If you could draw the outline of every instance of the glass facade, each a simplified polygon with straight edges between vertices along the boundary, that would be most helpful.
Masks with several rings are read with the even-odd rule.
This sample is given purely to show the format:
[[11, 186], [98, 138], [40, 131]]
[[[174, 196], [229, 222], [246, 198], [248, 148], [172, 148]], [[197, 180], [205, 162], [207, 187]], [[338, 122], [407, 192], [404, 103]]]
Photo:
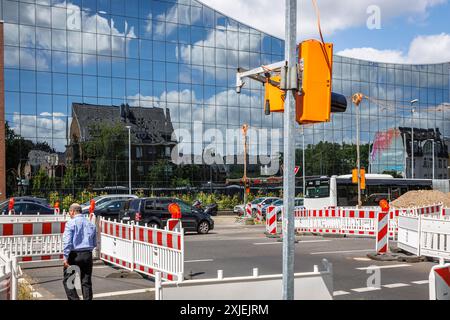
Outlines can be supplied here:
[[[239, 130], [245, 122], [252, 128], [282, 129], [282, 114], [265, 116], [263, 110], [263, 92], [261, 84], [249, 80], [239, 96], [235, 90], [236, 68], [251, 68], [283, 60], [284, 42], [230, 18], [194, 0], [69, 0], [2, 0], [0, 4], [0, 19], [4, 20], [5, 114], [8, 125], [15, 135], [30, 143], [19, 145], [19, 156], [8, 165], [15, 170], [15, 179], [32, 179], [37, 173], [35, 166], [44, 166], [61, 189], [65, 180], [80, 180], [80, 187], [126, 185], [126, 177], [116, 177], [127, 163], [127, 157], [108, 155], [101, 161], [114, 162], [114, 173], [99, 177], [92, 172], [92, 165], [97, 159], [89, 156], [89, 152], [81, 150], [81, 155], [75, 156], [74, 135], [83, 141], [83, 126], [75, 117], [72, 106], [77, 105], [117, 108], [122, 105], [138, 108], [156, 108], [164, 110], [173, 130], [195, 130], [196, 123], [201, 123], [204, 132], [214, 128], [225, 136], [227, 129]], [[439, 128], [443, 137], [450, 137], [450, 120], [446, 120], [447, 109], [438, 106], [449, 101], [449, 64], [423, 65], [403, 65], [375, 63], [335, 56], [333, 91], [349, 96], [360, 91], [374, 99], [361, 104], [362, 142], [371, 145], [378, 133], [394, 128], [411, 126], [410, 100], [417, 98], [414, 126], [418, 128]], [[322, 154], [314, 147], [322, 142], [340, 145], [353, 143], [355, 139], [355, 124], [354, 109], [350, 107], [346, 113], [333, 115], [332, 122], [304, 128], [304, 139], [309, 151], [306, 175], [348, 173], [346, 165]], [[207, 145], [214, 145], [216, 155], [233, 156], [241, 153], [242, 143], [238, 137], [236, 148], [228, 148], [224, 140], [183, 138], [184, 153], [201, 154]], [[133, 145], [133, 185], [138, 188], [148, 186], [147, 178], [155, 159], [154, 154], [149, 161], [142, 154], [145, 148]], [[250, 155], [269, 154], [272, 142], [262, 145], [258, 139], [250, 139]], [[60, 155], [55, 163], [48, 160], [29, 159], [30, 150]], [[191, 183], [210, 181], [212, 176], [191, 169], [187, 175]], [[242, 173], [227, 168], [222, 172], [218, 168], [214, 179], [218, 181]], [[74, 176], [77, 164], [87, 167], [87, 172]], [[384, 156], [386, 164], [377, 163], [377, 168], [397, 166]], [[300, 129], [296, 143], [301, 150], [303, 142]], [[115, 135], [125, 145], [128, 137], [124, 135]], [[169, 158], [169, 150], [163, 148], [161, 157]], [[403, 150], [405, 146], [394, 144], [393, 148]], [[67, 171], [73, 174], [66, 179]], [[146, 127], [152, 119], [146, 119]], [[101, 120], [101, 111], [96, 116]]]

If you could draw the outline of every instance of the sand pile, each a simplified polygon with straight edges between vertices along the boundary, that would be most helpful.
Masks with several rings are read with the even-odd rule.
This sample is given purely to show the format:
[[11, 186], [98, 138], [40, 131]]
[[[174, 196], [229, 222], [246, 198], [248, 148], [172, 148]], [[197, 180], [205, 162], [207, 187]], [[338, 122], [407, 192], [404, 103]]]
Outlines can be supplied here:
[[391, 206], [395, 208], [404, 208], [424, 206], [437, 204], [439, 203], [443, 203], [445, 207], [450, 207], [450, 194], [447, 194], [440, 191], [434, 190], [420, 190], [418, 191], [411, 191], [406, 193], [391, 203]]

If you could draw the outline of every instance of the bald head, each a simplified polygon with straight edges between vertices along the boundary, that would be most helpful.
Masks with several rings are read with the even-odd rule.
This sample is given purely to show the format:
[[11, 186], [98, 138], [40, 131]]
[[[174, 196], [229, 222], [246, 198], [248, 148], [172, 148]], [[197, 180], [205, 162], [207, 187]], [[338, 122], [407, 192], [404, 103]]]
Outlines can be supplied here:
[[80, 205], [78, 203], [74, 203], [70, 206], [69, 210], [69, 214], [72, 216], [79, 214], [83, 213], [82, 212], [82, 209]]

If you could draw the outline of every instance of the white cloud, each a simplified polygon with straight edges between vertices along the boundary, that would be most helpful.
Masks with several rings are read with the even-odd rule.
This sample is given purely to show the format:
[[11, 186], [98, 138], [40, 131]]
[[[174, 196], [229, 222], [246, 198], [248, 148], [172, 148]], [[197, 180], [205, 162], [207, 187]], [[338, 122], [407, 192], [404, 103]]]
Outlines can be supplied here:
[[[40, 116], [30, 115], [22, 115], [18, 113], [14, 113], [12, 121], [12, 129], [26, 139], [29, 139], [35, 142], [41, 142], [45, 141], [59, 152], [65, 151], [66, 139], [66, 132], [67, 128], [66, 123], [66, 115], [62, 113], [54, 113], [44, 112], [38, 115]], [[71, 119], [69, 119], [70, 124]]]
[[[365, 26], [369, 16], [366, 11], [369, 6], [374, 5], [380, 6], [381, 11], [381, 17], [383, 22], [396, 17], [404, 17], [411, 19], [418, 17], [426, 17], [429, 8], [447, 2], [447, 0], [360, 0], [322, 0], [317, 2], [320, 8], [322, 27], [325, 35], [330, 35], [338, 31], [356, 27]], [[217, 0], [202, 0], [202, 2], [234, 18], [251, 26], [284, 39], [284, 1], [256, 0], [235, 0], [231, 1]], [[305, 37], [318, 36], [316, 18], [311, 1], [298, 1], [299, 25], [299, 31], [303, 38]]]
[[366, 60], [391, 63], [401, 63], [422, 64], [444, 62], [450, 62], [450, 34], [442, 33], [435, 35], [428, 35], [418, 36], [411, 42], [408, 53], [406, 53], [399, 50], [380, 50], [368, 47], [347, 49], [341, 51], [337, 53], [338, 55]]

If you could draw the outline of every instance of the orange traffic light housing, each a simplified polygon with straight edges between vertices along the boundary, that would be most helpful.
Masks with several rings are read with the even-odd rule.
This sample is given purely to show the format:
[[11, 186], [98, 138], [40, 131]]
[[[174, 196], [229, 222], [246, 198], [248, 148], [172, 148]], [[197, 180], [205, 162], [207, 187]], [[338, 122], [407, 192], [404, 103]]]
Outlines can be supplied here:
[[303, 91], [296, 99], [296, 119], [299, 124], [306, 124], [326, 122], [330, 122], [331, 106], [331, 102], [333, 50], [333, 43], [325, 43], [315, 40], [308, 40], [303, 42], [299, 46], [299, 59], [303, 61], [304, 69], [303, 67], [302, 86]]
[[281, 76], [273, 76], [269, 78], [265, 84], [265, 95], [264, 106], [265, 114], [268, 115], [273, 112], [284, 112], [285, 92], [279, 88], [281, 80]]
[[[366, 188], [366, 173], [365, 169], [361, 169], [360, 171], [361, 183], [361, 190], [365, 190]], [[353, 169], [352, 172], [352, 182], [353, 184], [357, 184], [358, 182], [358, 171], [357, 169]]]

